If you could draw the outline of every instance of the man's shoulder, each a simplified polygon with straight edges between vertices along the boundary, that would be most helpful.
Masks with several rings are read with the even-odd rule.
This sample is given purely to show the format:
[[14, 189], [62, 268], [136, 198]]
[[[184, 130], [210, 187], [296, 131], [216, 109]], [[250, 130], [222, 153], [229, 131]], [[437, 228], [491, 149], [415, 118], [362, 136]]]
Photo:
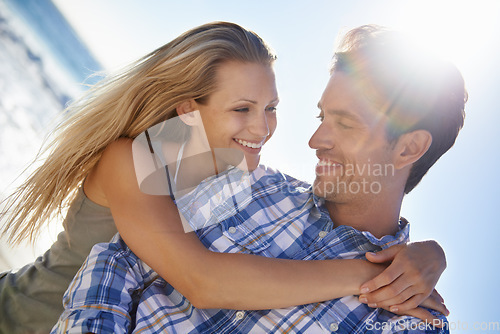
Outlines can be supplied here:
[[257, 181], [263, 182], [264, 180], [268, 185], [275, 183], [279, 184], [283, 184], [299, 188], [307, 189], [311, 189], [311, 184], [305, 181], [298, 179], [275, 168], [263, 165], [259, 165], [259, 168], [254, 171]]

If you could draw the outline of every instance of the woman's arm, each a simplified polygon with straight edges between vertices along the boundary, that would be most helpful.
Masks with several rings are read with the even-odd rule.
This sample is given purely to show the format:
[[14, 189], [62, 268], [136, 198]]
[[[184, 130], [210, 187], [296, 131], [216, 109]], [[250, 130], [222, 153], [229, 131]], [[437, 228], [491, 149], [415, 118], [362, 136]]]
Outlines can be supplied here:
[[277, 259], [245, 254], [231, 254], [211, 252], [205, 248], [194, 233], [185, 233], [173, 201], [167, 196], [153, 196], [145, 194], [139, 190], [135, 174], [131, 146], [132, 141], [123, 139], [111, 144], [104, 153], [97, 167], [89, 176], [85, 184], [87, 196], [101, 204], [110, 207], [117, 227], [122, 237], [133, 251], [159, 274], [190, 300], [196, 306], [202, 308], [263, 309], [286, 307], [336, 298], [358, 293], [361, 284], [382, 272], [383, 266], [360, 260], [343, 260], [307, 261]]
[[132, 141], [123, 139], [111, 144], [104, 153], [97, 167], [86, 180], [85, 190], [88, 197], [110, 208], [118, 230], [120, 234], [132, 251], [192, 302], [196, 306], [202, 308], [265, 309], [286, 307], [336, 298], [357, 293], [361, 284], [381, 272], [383, 266], [360, 260], [305, 261], [268, 258], [254, 255], [218, 253], [207, 250], [194, 233], [185, 233], [180, 220], [176, 206], [168, 196], [148, 195], [140, 191], [135, 175], [131, 145]]

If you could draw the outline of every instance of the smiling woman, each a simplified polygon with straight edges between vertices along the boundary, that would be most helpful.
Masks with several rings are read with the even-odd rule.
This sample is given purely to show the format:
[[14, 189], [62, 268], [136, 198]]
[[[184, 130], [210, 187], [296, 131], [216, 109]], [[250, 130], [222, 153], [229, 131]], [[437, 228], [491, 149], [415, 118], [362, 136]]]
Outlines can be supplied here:
[[274, 132], [277, 124], [276, 109], [278, 98], [273, 69], [258, 64], [229, 62], [220, 67], [217, 74], [218, 86], [218, 91], [210, 96], [206, 104], [197, 103], [180, 105], [181, 112], [189, 112], [193, 110], [199, 110], [201, 115], [208, 140], [212, 147], [238, 149], [243, 151], [250, 170], [254, 170], [258, 165], [262, 146], [270, 139]]
[[236, 2], [227, 0], [172, 2], [145, 0], [139, 4], [131, 2], [88, 0], [54, 0], [104, 65], [111, 67], [128, 62], [148, 52], [183, 30], [207, 21], [223, 19], [242, 23], [255, 29], [270, 42], [279, 53], [280, 59], [276, 67], [277, 81], [281, 99], [279, 127], [262, 152], [264, 163], [303, 180], [314, 181], [315, 155], [306, 144], [318, 124], [312, 120], [316, 113], [315, 106], [328, 79], [327, 64], [331, 57], [332, 45], [340, 30], [368, 23], [376, 23], [405, 30], [422, 39], [428, 50], [432, 47], [445, 50], [440, 53], [458, 65], [466, 79], [471, 96], [467, 125], [454, 148], [426, 177], [422, 183], [403, 205], [403, 215], [412, 222], [412, 239], [439, 238], [447, 252], [448, 266], [438, 287], [452, 312], [450, 320], [456, 325], [467, 322], [471, 328], [474, 321], [498, 320], [496, 300], [500, 300], [500, 291], [490, 288], [496, 286], [499, 268], [490, 264], [496, 262], [496, 238], [500, 232], [497, 218], [499, 174], [496, 170], [500, 163], [497, 151], [499, 117], [498, 108], [498, 88], [500, 84], [500, 38], [500, 1], [492, 0], [461, 1], [405, 0], [381, 0], [377, 1], [353, 0], [348, 2], [318, 1], [313, 4], [298, 0], [268, 2], [264, 7], [261, 2]]
[[[13, 242], [35, 238], [48, 219], [68, 203], [70, 208], [57, 242], [40, 258], [16, 272], [5, 272], [0, 277], [0, 329], [8, 333], [47, 332], [63, 311], [61, 303], [63, 293], [77, 271], [86, 277], [87, 269], [98, 269], [92, 276], [101, 278], [84, 285], [76, 284], [71, 288], [90, 288], [89, 293], [77, 293], [76, 304], [83, 305], [77, 298], [99, 305], [72, 311], [73, 296], [63, 299], [68, 310], [62, 317], [77, 317], [85, 326], [91, 323], [108, 324], [111, 314], [95, 310], [110, 301], [132, 306], [124, 320], [136, 319], [136, 310], [127, 298], [140, 293], [117, 281], [103, 278], [108, 274], [139, 273], [127, 267], [133, 264], [128, 260], [137, 259], [150, 275], [134, 282], [147, 286], [151, 278], [170, 283], [190, 307], [262, 310], [282, 308], [357, 294], [361, 284], [383, 271], [384, 267], [363, 260], [335, 258], [322, 261], [303, 261], [304, 257], [287, 259], [265, 257], [300, 253], [301, 242], [321, 242], [326, 233], [323, 229], [332, 226], [327, 215], [303, 214], [316, 212], [307, 184], [265, 167], [258, 167], [260, 148], [272, 135], [276, 126], [275, 110], [278, 99], [272, 67], [276, 56], [258, 35], [231, 22], [213, 22], [191, 29], [137, 61], [123, 71], [105, 78], [90, 89], [83, 98], [68, 107], [70, 116], [59, 126], [54, 142], [47, 144], [47, 158], [8, 200], [1, 216], [5, 221], [4, 231]], [[193, 125], [201, 119], [190, 116], [199, 110], [210, 149], [234, 149], [242, 152], [249, 161], [257, 190], [252, 211], [239, 214], [222, 209], [221, 215], [233, 214], [240, 227], [217, 224], [217, 243], [226, 247], [214, 249], [229, 253], [235, 252], [235, 244], [240, 254], [228, 254], [211, 251], [200, 239], [205, 236], [185, 232], [173, 198], [163, 195], [153, 195], [142, 192], [137, 182], [132, 147], [135, 139], [163, 122], [179, 117], [172, 146], [179, 159], [190, 150], [189, 137], [197, 138]], [[401, 274], [405, 277], [397, 282], [406, 286], [418, 285], [416, 292], [428, 306], [444, 311], [444, 307], [435, 296], [428, 297], [436, 281]], [[219, 212], [209, 207], [221, 199], [220, 193], [203, 198], [209, 205], [194, 212], [218, 217]], [[268, 233], [263, 233], [263, 225], [281, 233], [284, 243], [272, 248]], [[102, 261], [90, 260], [79, 270], [90, 250], [97, 243], [94, 252], [108, 258]], [[409, 303], [404, 311], [425, 318], [434, 316]], [[420, 264], [405, 260], [413, 251], [399, 252], [393, 256], [420, 268]], [[113, 298], [92, 298], [91, 293], [113, 292]], [[442, 256], [438, 260], [428, 257], [431, 268], [442, 265]], [[287, 225], [289, 229], [276, 229], [275, 218]], [[118, 243], [105, 243], [119, 230]], [[296, 226], [311, 227], [311, 232], [298, 233]], [[290, 194], [281, 190], [287, 185], [298, 189]], [[243, 171], [231, 167], [226, 173], [240, 175]], [[381, 292], [382, 299], [392, 298], [394, 294]], [[121, 300], [114, 298], [120, 289], [124, 289]], [[134, 252], [127, 256], [115, 246]], [[103, 281], [112, 283], [111, 289], [104, 288]], [[293, 201], [294, 193], [304, 205]], [[296, 216], [305, 221], [296, 225]], [[277, 253], [261, 253], [273, 248]], [[93, 328], [85, 328], [84, 332], [97, 331]], [[321, 220], [317, 225], [308, 219]], [[120, 266], [113, 260], [117, 255]], [[373, 249], [381, 249], [377, 242]], [[170, 180], [168, 167], [165, 172]]]
[[[258, 35], [235, 24], [224, 22], [216, 22], [191, 29], [138, 61], [121, 73], [104, 79], [93, 87], [82, 100], [70, 106], [71, 115], [60, 127], [55, 142], [48, 145], [50, 153], [33, 175], [9, 198], [2, 216], [5, 221], [5, 232], [15, 241], [35, 238], [46, 220], [68, 202], [71, 206], [57, 242], [40, 258], [16, 272], [3, 273], [0, 280], [0, 331], [9, 333], [48, 332], [63, 310], [61, 303], [63, 293], [95, 243], [108, 241], [118, 231], [130, 248], [196, 306], [255, 309], [291, 306], [355, 293], [361, 284], [380, 271], [378, 266], [359, 260], [348, 261], [334, 260], [316, 262], [272, 259], [245, 254], [221, 254], [208, 251], [194, 234], [184, 232], [175, 204], [170, 197], [149, 195], [140, 191], [137, 183], [132, 152], [132, 140], [157, 124], [178, 116], [181, 120], [176, 129], [176, 143], [181, 144], [190, 136], [192, 119], [188, 112], [199, 109], [211, 149], [230, 148], [242, 151], [251, 163], [251, 170], [257, 166], [261, 147], [271, 136], [276, 126], [277, 93], [272, 65], [276, 56]], [[341, 269], [345, 279], [330, 280], [331, 272]], [[181, 145], [177, 145], [176, 156], [182, 156]]]
[[[223, 22], [217, 22], [192, 29], [146, 56], [121, 73], [105, 79], [94, 86], [83, 99], [69, 107], [72, 116], [59, 126], [59, 135], [47, 149], [50, 153], [45, 161], [21, 187], [3, 203], [4, 233], [8, 234], [13, 242], [36, 238], [41, 228], [53, 214], [68, 203], [72, 204], [65, 223], [66, 230], [60, 234], [58, 241], [45, 255], [17, 272], [3, 273], [1, 283], [1, 318], [2, 330], [11, 333], [50, 329], [62, 310], [61, 300], [62, 294], [94, 244], [109, 240], [118, 228], [131, 245], [141, 244], [140, 255], [152, 256], [150, 262], [160, 273], [169, 272], [178, 264], [177, 276], [168, 279], [183, 285], [187, 276], [183, 273], [186, 263], [178, 262], [184, 256], [178, 256], [189, 243], [173, 250], [171, 263], [157, 256], [163, 249], [143, 247], [152, 241], [144, 242], [143, 236], [158, 236], [157, 230], [182, 230], [182, 224], [164, 226], [165, 219], [178, 222], [177, 210], [169, 198], [148, 196], [138, 190], [132, 161], [131, 140], [152, 126], [176, 115], [184, 115], [183, 109], [193, 105], [200, 109], [207, 122], [211, 143], [243, 150], [257, 165], [260, 148], [250, 148], [238, 143], [234, 139], [263, 143], [271, 136], [275, 126], [274, 108], [277, 102], [277, 96], [272, 65], [276, 57], [259, 36], [235, 24]], [[243, 98], [257, 101], [248, 112], [230, 110], [224, 114], [226, 123], [209, 123], [211, 112], [219, 112], [221, 100], [214, 102], [209, 98], [217, 89], [218, 80], [226, 84], [224, 94], [230, 93], [232, 100]], [[215, 143], [221, 124], [232, 127], [225, 132], [238, 130], [225, 137], [223, 142]], [[239, 63], [227, 67], [224, 78], [218, 78], [219, 68], [231, 60]], [[236, 85], [232, 76], [242, 79], [237, 73], [241, 69], [249, 78]], [[189, 126], [182, 126], [177, 129], [182, 139], [189, 133]], [[137, 238], [137, 224], [127, 225], [132, 221], [142, 224], [143, 235]], [[228, 79], [237, 91], [231, 91], [227, 84]], [[199, 250], [202, 246], [196, 238], [197, 245], [191, 251]], [[193, 238], [183, 234], [177, 241]], [[166, 238], [159, 243], [169, 245]], [[38, 309], [41, 302], [45, 307]]]

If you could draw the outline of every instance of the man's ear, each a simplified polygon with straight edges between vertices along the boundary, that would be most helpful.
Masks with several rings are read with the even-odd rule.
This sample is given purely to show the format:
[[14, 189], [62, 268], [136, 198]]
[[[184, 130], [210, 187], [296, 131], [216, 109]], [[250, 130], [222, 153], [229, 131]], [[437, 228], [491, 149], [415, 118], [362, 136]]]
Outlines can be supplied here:
[[179, 104], [176, 108], [177, 113], [179, 117], [186, 125], [190, 126], [194, 126], [198, 124], [196, 104], [194, 100], [188, 100]]
[[426, 130], [417, 130], [404, 134], [399, 137], [394, 151], [396, 156], [394, 158], [394, 164], [396, 169], [401, 169], [407, 166], [410, 166], [422, 157], [426, 153], [432, 142], [432, 135]]

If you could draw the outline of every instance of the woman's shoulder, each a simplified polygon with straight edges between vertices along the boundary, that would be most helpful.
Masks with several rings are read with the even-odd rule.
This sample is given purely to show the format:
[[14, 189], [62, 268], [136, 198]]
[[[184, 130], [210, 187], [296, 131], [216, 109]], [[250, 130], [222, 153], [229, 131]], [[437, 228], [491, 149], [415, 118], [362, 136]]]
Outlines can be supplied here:
[[104, 150], [99, 160], [95, 166], [89, 173], [86, 178], [84, 184], [84, 190], [86, 195], [93, 201], [104, 206], [109, 207], [105, 189], [110, 187], [115, 188], [119, 185], [123, 185], [135, 179], [135, 176], [132, 153], [132, 146], [133, 140], [128, 138], [120, 138], [108, 145]]
[[129, 138], [118, 138], [118, 139], [114, 141], [107, 145], [103, 152], [103, 158], [113, 158], [116, 156], [120, 156], [131, 155], [132, 151], [133, 139]]
[[106, 178], [112, 175], [119, 175], [123, 176], [127, 174], [134, 175], [133, 168], [134, 170], [132, 148], [133, 140], [129, 138], [119, 138], [107, 146], [104, 150], [97, 164], [96, 169], [97, 174], [101, 174], [105, 178]]
[[124, 173], [134, 175], [133, 146], [133, 139], [129, 138], [119, 138], [108, 145], [104, 150], [98, 162], [97, 167], [98, 171], [102, 171], [105, 177], [115, 174], [119, 175]]

